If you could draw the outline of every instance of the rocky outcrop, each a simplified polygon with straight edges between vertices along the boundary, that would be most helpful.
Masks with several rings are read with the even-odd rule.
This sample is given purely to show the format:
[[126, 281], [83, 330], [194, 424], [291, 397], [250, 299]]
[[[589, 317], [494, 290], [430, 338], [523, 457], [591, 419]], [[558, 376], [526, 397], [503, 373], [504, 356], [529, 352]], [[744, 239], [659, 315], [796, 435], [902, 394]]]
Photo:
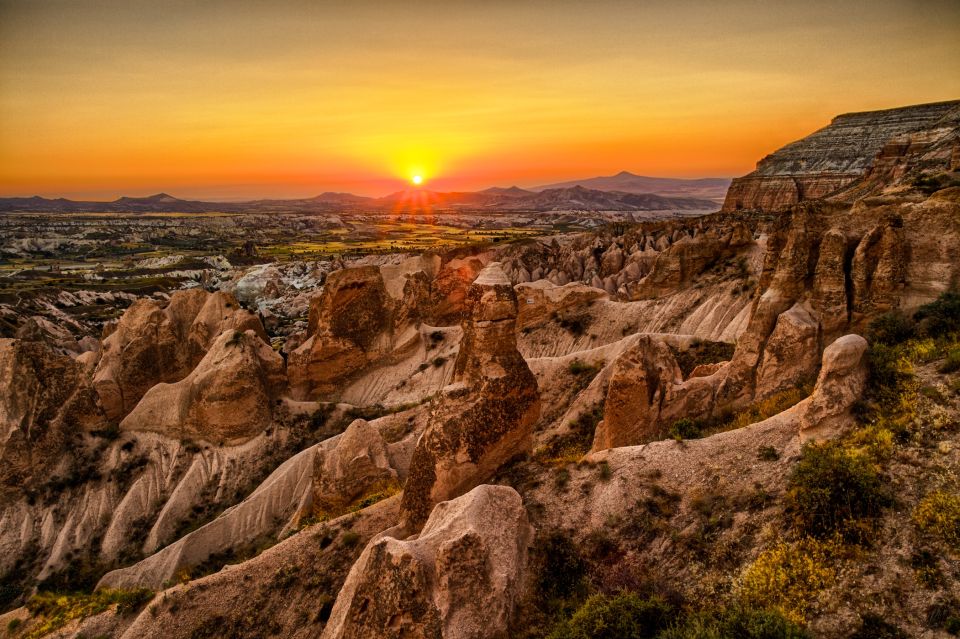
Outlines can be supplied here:
[[223, 292], [211, 294], [199, 289], [175, 292], [165, 307], [153, 299], [139, 299], [125, 312], [114, 329], [103, 341], [102, 354], [94, 375], [94, 385], [106, 414], [110, 419], [121, 420], [150, 388], [161, 382], [170, 383], [184, 378], [201, 359], [215, 338], [227, 329], [251, 330], [264, 340], [266, 336], [259, 319], [240, 307], [235, 298]]
[[531, 448], [532, 427], [539, 415], [539, 397], [536, 380], [516, 346], [517, 299], [513, 288], [498, 263], [490, 263], [469, 288], [467, 300], [470, 315], [462, 321], [464, 334], [454, 369], [453, 381], [429, 407], [428, 425], [414, 452], [402, 502], [403, 520], [408, 532], [419, 529], [435, 504], [463, 493], [487, 478], [506, 460]]
[[867, 341], [859, 335], [851, 334], [839, 338], [824, 350], [821, 369], [813, 393], [801, 406], [799, 411], [801, 441], [830, 438], [837, 435], [852, 422], [850, 412], [854, 404], [860, 399], [865, 388], [867, 375]]
[[67, 445], [87, 431], [103, 426], [104, 422], [83, 366], [68, 356], [55, 354], [45, 343], [2, 338], [0, 342], [0, 490], [25, 488], [33, 483], [32, 478], [47, 480], [51, 469], [69, 462], [64, 456]]
[[810, 308], [804, 304], [796, 304], [779, 315], [773, 330], [767, 340], [757, 372], [756, 388], [753, 399], [759, 400], [775, 394], [780, 391], [799, 386], [817, 367], [820, 349], [819, 340], [819, 323]]
[[632, 347], [620, 355], [613, 363], [604, 404], [604, 418], [596, 428], [593, 449], [600, 450], [635, 444], [649, 440], [658, 434], [656, 427], [659, 422], [659, 408], [666, 399], [669, 387], [683, 382], [682, 373], [668, 345], [657, 336], [642, 335]]
[[690, 283], [693, 278], [721, 260], [731, 256], [753, 242], [753, 235], [749, 228], [742, 223], [734, 223], [730, 228], [710, 229], [693, 237], [684, 235], [668, 248], [658, 255], [649, 274], [627, 288], [631, 299], [654, 298], [677, 291], [682, 286]]
[[[625, 354], [607, 392], [607, 417], [597, 432], [594, 450], [639, 443], [665, 434], [673, 422], [681, 418], [706, 419], [722, 416], [816, 378], [823, 346], [849, 330], [858, 330], [878, 314], [909, 302], [905, 273], [924, 260], [909, 244], [921, 242], [921, 236], [909, 237], [904, 222], [882, 209], [868, 216], [865, 209], [854, 221], [844, 217], [845, 209], [823, 204], [805, 204], [794, 208], [768, 229], [767, 252], [760, 274], [760, 293], [754, 297], [747, 326], [739, 336], [732, 360], [707, 375], [696, 375], [682, 381], [652, 362], [670, 361], [655, 343], [639, 342], [630, 354]], [[958, 237], [958, 230], [945, 209], [938, 213], [938, 224], [943, 237]], [[949, 281], [957, 275], [950, 275], [939, 274]]]
[[846, 114], [835, 117], [828, 126], [767, 156], [759, 162], [755, 171], [733, 181], [728, 191], [722, 210], [756, 209], [769, 210], [780, 209], [805, 201], [838, 195], [847, 202], [870, 191], [857, 185], [863, 180], [882, 187], [890, 184], [891, 179], [905, 174], [905, 163], [890, 159], [912, 154], [927, 163], [938, 166], [941, 171], [950, 170], [951, 142], [957, 138], [956, 122], [960, 114], [960, 100], [878, 111]]
[[490, 255], [479, 255], [474, 257], [454, 258], [442, 265], [431, 283], [430, 292], [431, 303], [429, 313], [431, 323], [435, 325], [454, 325], [460, 322], [467, 304], [467, 295], [471, 284], [490, 259]]
[[568, 311], [579, 312], [597, 300], [605, 300], [610, 298], [605, 291], [578, 283], [572, 282], [562, 286], [555, 286], [547, 280], [540, 280], [530, 283], [516, 285], [516, 291], [519, 304], [517, 320], [517, 326], [519, 330], [544, 322], [557, 315]]
[[336, 271], [328, 277], [322, 293], [311, 301], [308, 328], [309, 338], [288, 356], [288, 371], [292, 395], [299, 399], [331, 399], [352, 379], [371, 365], [389, 363], [408, 353], [420, 343], [420, 335], [416, 328], [426, 296], [424, 274], [420, 271], [399, 274], [392, 283], [393, 295], [387, 288], [380, 269], [371, 265]]
[[903, 222], [898, 216], [883, 220], [870, 230], [860, 241], [853, 256], [850, 275], [852, 286], [852, 311], [862, 316], [866, 314], [878, 314], [890, 310], [896, 306], [898, 296], [905, 286], [905, 266]]
[[400, 639], [410, 637], [441, 639], [505, 639], [522, 587], [532, 533], [520, 496], [511, 487], [483, 485], [456, 499], [437, 504], [418, 537], [404, 540], [387, 535], [373, 540], [353, 566], [333, 608], [322, 639]]
[[120, 424], [122, 430], [159, 432], [179, 439], [197, 439], [218, 443], [242, 441], [258, 433], [271, 423], [274, 407], [286, 386], [282, 359], [252, 331], [227, 330], [218, 337], [206, 355], [187, 377], [172, 384], [159, 384], [150, 389]]
[[338, 512], [373, 489], [397, 485], [398, 472], [391, 466], [387, 445], [378, 428], [365, 420], [358, 419], [353, 421], [339, 438], [335, 446], [325, 454], [317, 456], [313, 476], [313, 509], [322, 512]]

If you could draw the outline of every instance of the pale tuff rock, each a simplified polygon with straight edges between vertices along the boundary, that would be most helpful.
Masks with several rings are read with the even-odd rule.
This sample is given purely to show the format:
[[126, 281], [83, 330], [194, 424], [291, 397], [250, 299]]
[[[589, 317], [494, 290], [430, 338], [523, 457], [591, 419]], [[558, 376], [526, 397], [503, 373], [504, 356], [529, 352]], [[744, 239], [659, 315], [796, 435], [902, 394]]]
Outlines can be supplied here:
[[774, 328], [767, 341], [757, 373], [755, 399], [759, 400], [784, 390], [798, 386], [816, 369], [819, 359], [818, 322], [808, 306], [798, 303], [778, 316]]
[[159, 384], [150, 389], [120, 425], [123, 430], [155, 431], [183, 439], [192, 438], [218, 443], [243, 441], [259, 433], [270, 424], [275, 403], [286, 386], [282, 359], [251, 330], [244, 333], [229, 329], [219, 336], [203, 359], [187, 377], [173, 384]]
[[225, 293], [210, 294], [198, 289], [175, 292], [166, 307], [152, 299], [141, 299], [128, 308], [110, 334], [104, 338], [102, 354], [94, 375], [94, 385], [107, 416], [114, 420], [122, 419], [151, 387], [162, 382], [175, 382], [186, 376], [201, 359], [215, 338], [226, 329], [251, 330], [264, 340], [266, 336], [259, 319], [240, 307], [235, 298]]
[[511, 487], [482, 485], [453, 500], [437, 504], [419, 535], [405, 540], [384, 536], [372, 540], [351, 570], [333, 608], [322, 639], [398, 639], [412, 637], [436, 639], [506, 639], [509, 624], [520, 595], [527, 562], [527, 549], [534, 535], [520, 497]]
[[375, 487], [396, 484], [398, 476], [397, 471], [391, 467], [387, 445], [377, 427], [361, 418], [353, 421], [338, 439], [335, 446], [325, 454], [316, 456], [313, 484], [314, 488], [314, 508], [323, 511], [338, 511]]
[[66, 446], [83, 432], [103, 425], [103, 416], [99, 409], [82, 364], [64, 355], [58, 355], [43, 343], [0, 338], [0, 457], [0, 493], [7, 488], [20, 489], [30, 484], [30, 478], [45, 479], [50, 470], [60, 463]]
[[839, 338], [824, 350], [821, 370], [813, 392], [800, 414], [800, 434], [801, 440], [829, 438], [838, 434], [847, 425], [851, 423], [850, 410], [854, 403], [860, 399], [865, 388], [867, 373], [866, 365], [868, 346], [867, 341], [859, 335], [850, 334]]
[[300, 399], [334, 398], [351, 380], [371, 366], [390, 363], [413, 351], [422, 340], [415, 327], [419, 323], [422, 305], [426, 302], [427, 280], [422, 270], [409, 273], [401, 271], [391, 278], [391, 290], [401, 298], [394, 298], [388, 290], [380, 269], [371, 265], [335, 271], [328, 277], [322, 293], [311, 301], [307, 340], [289, 355], [288, 372], [293, 397]]
[[539, 280], [528, 284], [517, 284], [516, 289], [518, 303], [517, 326], [519, 330], [548, 320], [555, 314], [567, 311], [581, 311], [597, 300], [608, 300], [609, 296], [605, 291], [576, 282], [560, 286], [552, 284], [546, 280]]
[[868, 232], [858, 244], [852, 260], [851, 277], [853, 288], [852, 306], [855, 313], [881, 313], [891, 309], [896, 305], [898, 295], [904, 287], [906, 259], [904, 255], [903, 221], [897, 217], [883, 221]]
[[454, 369], [453, 383], [429, 407], [429, 423], [414, 452], [402, 502], [403, 522], [410, 532], [420, 528], [434, 504], [459, 495], [487, 478], [508, 459], [532, 447], [532, 428], [539, 415], [539, 396], [536, 380], [516, 346], [516, 325], [517, 303], [513, 288], [498, 263], [490, 263], [470, 288], [468, 295], [469, 314], [463, 323], [464, 335]]
[[593, 448], [597, 450], [635, 444], [650, 439], [658, 433], [651, 430], [659, 421], [659, 410], [671, 385], [682, 383], [682, 373], [670, 349], [663, 340], [655, 336], [642, 335], [633, 346], [618, 357], [613, 364], [609, 379], [604, 407], [604, 420], [597, 426]]

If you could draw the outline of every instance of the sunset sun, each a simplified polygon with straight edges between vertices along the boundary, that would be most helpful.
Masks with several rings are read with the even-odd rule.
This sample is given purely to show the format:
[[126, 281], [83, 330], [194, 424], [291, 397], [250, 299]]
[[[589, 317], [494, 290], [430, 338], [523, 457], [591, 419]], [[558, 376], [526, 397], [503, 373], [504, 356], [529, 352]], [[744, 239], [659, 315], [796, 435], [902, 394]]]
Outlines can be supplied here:
[[414, 185], [419, 186], [423, 183], [423, 178], [421, 175], [417, 174], [417, 175], [412, 176], [411, 180]]

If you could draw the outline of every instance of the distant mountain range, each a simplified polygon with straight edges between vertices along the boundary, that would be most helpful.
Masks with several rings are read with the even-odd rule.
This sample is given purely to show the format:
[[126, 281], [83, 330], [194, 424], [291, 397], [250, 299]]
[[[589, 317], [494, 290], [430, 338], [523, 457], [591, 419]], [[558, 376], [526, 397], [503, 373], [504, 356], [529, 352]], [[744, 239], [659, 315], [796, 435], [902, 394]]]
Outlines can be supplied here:
[[[439, 192], [422, 189], [400, 191], [381, 198], [373, 198], [344, 193], [327, 192], [311, 198], [295, 199], [256, 200], [243, 202], [213, 202], [180, 199], [165, 193], [144, 197], [123, 197], [107, 202], [78, 201], [61, 198], [49, 199], [37, 196], [25, 198], [0, 198], [0, 212], [127, 212], [131, 213], [176, 212], [198, 213], [209, 212], [293, 212], [455, 210], [519, 211], [543, 212], [552, 211], [653, 211], [657, 210], [708, 211], [716, 210], [718, 201], [722, 202], [725, 190], [719, 191], [719, 183], [729, 184], [729, 180], [714, 179], [692, 180], [640, 177], [625, 172], [609, 178], [591, 178], [582, 182], [588, 184], [601, 182], [613, 186], [624, 184], [626, 188], [599, 189], [580, 185], [545, 187], [529, 190], [514, 186], [507, 188], [496, 187], [476, 192]], [[657, 191], [638, 191], [642, 182], [656, 187]], [[682, 194], [707, 193], [703, 198]]]
[[711, 178], [689, 179], [639, 176], [623, 170], [615, 175], [590, 178], [545, 185], [530, 190], [539, 191], [568, 188], [577, 186], [602, 191], [613, 191], [638, 194], [652, 194], [667, 197], [688, 197], [712, 200], [717, 203], [722, 203], [732, 179], [728, 178]]

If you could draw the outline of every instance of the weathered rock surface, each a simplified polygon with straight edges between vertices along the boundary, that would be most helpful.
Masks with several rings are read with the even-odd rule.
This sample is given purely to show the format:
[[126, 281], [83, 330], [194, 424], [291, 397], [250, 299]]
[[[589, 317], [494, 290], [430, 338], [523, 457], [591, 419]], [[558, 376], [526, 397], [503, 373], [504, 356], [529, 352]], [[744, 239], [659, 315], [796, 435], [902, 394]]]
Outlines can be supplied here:
[[396, 484], [399, 475], [391, 465], [387, 445], [378, 428], [365, 420], [359, 419], [353, 421], [339, 437], [335, 447], [316, 458], [315, 467], [313, 474], [314, 508], [326, 512], [339, 511], [372, 489]]
[[[931, 147], [946, 147], [938, 154], [932, 152], [926, 160], [935, 163], [939, 156], [941, 170], [950, 170], [950, 144], [956, 142], [956, 121], [960, 112], [960, 100], [878, 111], [846, 114], [835, 117], [829, 125], [798, 141], [789, 144], [761, 160], [754, 172], [734, 180], [727, 194], [722, 210], [757, 209], [771, 210], [786, 207], [804, 201], [822, 198], [848, 191], [844, 196], [847, 202], [865, 194], [863, 189], [852, 189], [855, 182], [869, 176], [874, 182], [887, 184], [896, 173], [894, 157], [902, 156], [911, 151], [915, 154], [929, 151]], [[882, 182], [870, 174], [875, 169], [888, 179]]]
[[[385, 285], [380, 269], [370, 266], [338, 270], [328, 277], [323, 292], [311, 302], [307, 340], [289, 355], [288, 371], [292, 395], [299, 399], [332, 398], [349, 381], [372, 364], [381, 364], [406, 354], [420, 342], [420, 336], [414, 327], [420, 319], [416, 303], [424, 298], [418, 292], [423, 282], [413, 274], [405, 274], [404, 284], [395, 291], [402, 299], [392, 297]], [[403, 304], [406, 299], [413, 307]]]
[[546, 321], [555, 315], [569, 310], [579, 312], [597, 300], [606, 300], [610, 297], [604, 290], [573, 282], [558, 287], [547, 280], [540, 280], [531, 283], [518, 284], [515, 288], [519, 302], [517, 324], [519, 330]]
[[220, 292], [211, 295], [199, 289], [175, 292], [165, 307], [153, 299], [139, 299], [124, 314], [115, 328], [103, 341], [102, 354], [94, 375], [94, 384], [104, 410], [110, 419], [121, 420], [151, 387], [162, 382], [168, 383], [178, 381], [187, 375], [200, 360], [215, 338], [227, 329], [252, 330], [263, 339], [267, 337], [258, 318], [243, 309], [231, 295]]
[[835, 436], [852, 423], [851, 408], [861, 397], [866, 384], [867, 372], [866, 360], [868, 347], [867, 341], [858, 335], [851, 334], [839, 338], [824, 350], [821, 370], [813, 392], [800, 409], [800, 436], [802, 441], [813, 439], [823, 439]]
[[684, 382], [682, 373], [670, 349], [664, 341], [656, 336], [642, 335], [633, 346], [618, 357], [613, 364], [604, 405], [604, 420], [597, 426], [593, 448], [597, 450], [635, 444], [644, 441], [658, 434], [655, 430], [646, 430], [659, 424], [659, 408], [664, 401], [670, 386]]
[[511, 487], [482, 485], [453, 500], [437, 504], [419, 535], [406, 541], [386, 535], [372, 541], [354, 565], [337, 599], [322, 637], [326, 639], [399, 639], [409, 637], [440, 639], [496, 639], [506, 637], [515, 606], [519, 599], [526, 567], [527, 551], [533, 533], [520, 497]]
[[82, 364], [65, 355], [57, 355], [45, 343], [10, 339], [0, 339], [0, 493], [34, 484], [33, 479], [46, 480], [52, 469], [63, 464], [66, 446], [84, 432], [103, 425], [103, 419]]
[[152, 431], [183, 439], [196, 439], [220, 443], [237, 443], [253, 436], [270, 424], [275, 404], [285, 388], [285, 380], [282, 358], [252, 331], [227, 330], [220, 335], [194, 370], [185, 378], [172, 384], [158, 384], [150, 389], [120, 424], [121, 430]]
[[405, 525], [410, 532], [419, 529], [436, 503], [457, 496], [486, 479], [503, 463], [513, 456], [530, 449], [532, 428], [539, 415], [539, 397], [536, 380], [516, 346], [517, 299], [513, 288], [498, 263], [490, 263], [471, 286], [468, 294], [469, 316], [463, 322], [464, 334], [454, 369], [453, 383], [429, 407], [429, 423], [414, 452], [402, 502]]
[[778, 316], [773, 330], [767, 340], [757, 372], [756, 390], [753, 397], [759, 400], [781, 391], [800, 385], [817, 367], [820, 349], [819, 340], [819, 323], [809, 308], [801, 304], [796, 304]]

